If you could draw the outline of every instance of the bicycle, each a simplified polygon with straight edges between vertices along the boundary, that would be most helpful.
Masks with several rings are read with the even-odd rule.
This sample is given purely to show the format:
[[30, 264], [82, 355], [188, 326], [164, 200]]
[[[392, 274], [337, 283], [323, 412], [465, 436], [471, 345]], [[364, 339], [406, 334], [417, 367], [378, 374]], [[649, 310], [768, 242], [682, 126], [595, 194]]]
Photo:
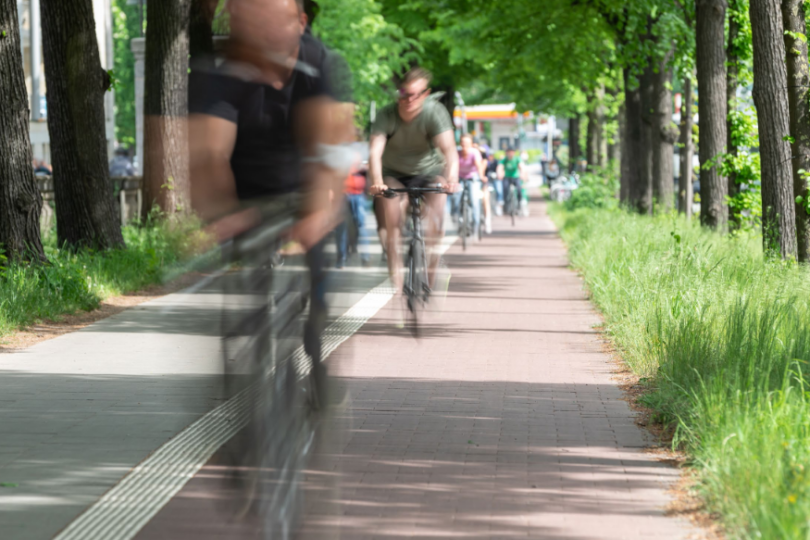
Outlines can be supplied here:
[[424, 235], [422, 229], [422, 205], [424, 195], [430, 193], [446, 193], [439, 184], [425, 187], [387, 188], [382, 194], [385, 198], [394, 198], [399, 193], [404, 193], [408, 195], [411, 212], [411, 224], [412, 228], [407, 259], [408, 275], [404, 283], [403, 290], [407, 300], [407, 305], [410, 316], [410, 324], [411, 330], [415, 336], [419, 336], [419, 321], [421, 313], [430, 298], [431, 290], [428, 273], [428, 264]]
[[310, 300], [310, 286], [303, 255], [282, 255], [282, 248], [287, 240], [287, 232], [294, 223], [294, 216], [288, 215], [225, 243], [221, 248], [224, 267], [222, 275], [223, 294], [222, 334], [226, 389], [229, 395], [241, 394], [250, 404], [251, 417], [247, 426], [230, 445], [229, 460], [236, 471], [232, 479], [239, 489], [234, 514], [241, 519], [256, 512], [263, 518], [265, 538], [292, 539], [302, 503], [302, 480], [317, 433], [320, 407], [317, 377], [325, 375], [319, 362], [308, 372], [301, 344], [305, 335], [305, 316]]
[[513, 226], [515, 225], [516, 219], [520, 212], [521, 193], [520, 184], [518, 178], [507, 178], [503, 180], [510, 183], [511, 187], [509, 191], [509, 196], [506, 202], [506, 213], [511, 216], [511, 221]]
[[[467, 238], [474, 233], [479, 235], [480, 241], [480, 231], [472, 231], [473, 223], [473, 219], [472, 184], [473, 180], [469, 179], [460, 179], [463, 188], [460, 205], [459, 216], [459, 222], [458, 233], [462, 240], [462, 249], [466, 252], [467, 242]], [[480, 230], [480, 222], [479, 227]]]

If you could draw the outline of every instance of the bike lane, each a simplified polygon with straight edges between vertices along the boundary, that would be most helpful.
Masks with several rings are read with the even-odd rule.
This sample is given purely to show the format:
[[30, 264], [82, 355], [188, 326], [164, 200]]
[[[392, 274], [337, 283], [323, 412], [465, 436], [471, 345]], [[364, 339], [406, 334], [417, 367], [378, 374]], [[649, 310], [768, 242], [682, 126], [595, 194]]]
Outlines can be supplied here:
[[[642, 451], [654, 440], [634, 424], [634, 417], [611, 375], [613, 367], [595, 327], [601, 322], [584, 294], [581, 279], [569, 269], [565, 249], [541, 203], [533, 201], [531, 217], [520, 218], [513, 228], [506, 218], [495, 218], [494, 233], [462, 253], [458, 242], [444, 255], [452, 275], [446, 298], [436, 300], [419, 340], [394, 326], [398, 304], [390, 302], [333, 352], [327, 363], [347, 397], [323, 426], [321, 439], [306, 477], [302, 526], [294, 538], [476, 538], [622, 539], [685, 538], [695, 533], [686, 520], [666, 517], [670, 486], [678, 479], [678, 472]], [[216, 456], [139, 532], [138, 539], [189, 538], [259, 538], [260, 517], [252, 514], [238, 521], [231, 514], [236, 493], [228, 480], [229, 471]]]

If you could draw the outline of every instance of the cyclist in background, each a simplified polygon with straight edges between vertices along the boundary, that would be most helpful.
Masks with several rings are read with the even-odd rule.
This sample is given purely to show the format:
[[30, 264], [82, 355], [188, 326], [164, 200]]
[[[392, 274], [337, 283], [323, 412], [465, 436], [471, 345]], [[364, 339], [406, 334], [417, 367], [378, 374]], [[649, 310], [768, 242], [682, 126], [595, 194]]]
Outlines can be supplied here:
[[[507, 148], [505, 158], [501, 160], [498, 166], [498, 178], [503, 179], [504, 195], [504, 200], [509, 201], [511, 189], [517, 189], [518, 199], [518, 206], [522, 198], [522, 181], [525, 177], [525, 167], [523, 161], [516, 155], [514, 147]], [[507, 213], [511, 209], [505, 209]]]
[[[448, 192], [454, 192], [458, 182], [458, 154], [455, 143], [452, 120], [447, 110], [438, 100], [442, 94], [429, 95], [432, 76], [429, 71], [416, 67], [407, 72], [399, 88], [398, 101], [380, 110], [371, 131], [369, 165], [371, 177], [370, 195], [381, 195], [388, 188], [416, 187], [427, 178], [434, 179]], [[407, 199], [403, 194], [395, 198], [381, 200], [385, 216], [387, 257], [390, 275], [398, 295], [402, 293], [403, 279], [401, 273], [402, 260], [399, 256], [400, 232]], [[446, 200], [446, 194], [433, 193], [425, 196], [425, 234], [428, 251], [440, 241], [443, 233], [443, 217]], [[429, 261], [429, 279], [432, 285], [439, 258], [435, 254]]]
[[[485, 164], [480, 153], [473, 145], [473, 137], [469, 134], [463, 134], [460, 141], [461, 149], [459, 153], [459, 180], [461, 184], [468, 182], [470, 185], [470, 191], [473, 213], [472, 217], [473, 221], [473, 233], [472, 238], [477, 240], [477, 233], [481, 218], [482, 184], [486, 182], [485, 169]], [[453, 195], [455, 202], [454, 206], [459, 208], [463, 189], [463, 185], [461, 189]], [[491, 226], [488, 221], [488, 227], [491, 232]]]
[[495, 199], [490, 206], [494, 208], [495, 215], [499, 216], [502, 215], [503, 201], [503, 181], [498, 176], [499, 161], [495, 158], [494, 154], [490, 152], [485, 156], [486, 162], [485, 173], [489, 184], [494, 191]]

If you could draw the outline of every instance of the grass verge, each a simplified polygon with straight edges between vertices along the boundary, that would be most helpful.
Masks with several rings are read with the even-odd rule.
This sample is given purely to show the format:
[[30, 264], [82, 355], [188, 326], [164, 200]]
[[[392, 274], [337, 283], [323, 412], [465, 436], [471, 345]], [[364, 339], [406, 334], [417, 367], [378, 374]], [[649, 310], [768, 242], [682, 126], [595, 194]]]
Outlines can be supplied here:
[[33, 265], [14, 263], [0, 268], [0, 337], [45, 319], [58, 319], [61, 315], [96, 309], [103, 300], [111, 296], [129, 293], [160, 282], [166, 268], [187, 258], [194, 250], [193, 242], [199, 237], [193, 233], [193, 224], [181, 225], [169, 222], [156, 222], [141, 226], [127, 226], [123, 230], [127, 248], [100, 252], [89, 250], [74, 251], [58, 248], [54, 234], [44, 237], [45, 251], [50, 263], [46, 265]]
[[605, 316], [608, 333], [628, 364], [650, 388], [641, 400], [655, 411], [657, 420], [674, 427], [673, 443], [686, 451], [696, 472], [698, 488], [710, 511], [719, 513], [729, 538], [806, 539], [810, 534], [810, 363], [810, 270], [763, 259], [759, 237], [722, 237], [676, 216], [644, 217], [609, 209], [566, 210], [555, 206], [551, 212], [567, 244], [573, 265], [583, 273], [595, 303]]

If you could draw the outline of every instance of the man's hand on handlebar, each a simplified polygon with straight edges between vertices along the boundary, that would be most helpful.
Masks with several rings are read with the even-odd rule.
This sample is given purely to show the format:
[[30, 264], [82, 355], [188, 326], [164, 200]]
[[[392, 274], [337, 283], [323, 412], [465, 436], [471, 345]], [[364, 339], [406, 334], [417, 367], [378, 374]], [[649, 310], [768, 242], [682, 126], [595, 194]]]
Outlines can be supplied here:
[[381, 183], [379, 184], [372, 184], [369, 188], [369, 194], [372, 196], [379, 196], [383, 194], [388, 188], [385, 184]]

